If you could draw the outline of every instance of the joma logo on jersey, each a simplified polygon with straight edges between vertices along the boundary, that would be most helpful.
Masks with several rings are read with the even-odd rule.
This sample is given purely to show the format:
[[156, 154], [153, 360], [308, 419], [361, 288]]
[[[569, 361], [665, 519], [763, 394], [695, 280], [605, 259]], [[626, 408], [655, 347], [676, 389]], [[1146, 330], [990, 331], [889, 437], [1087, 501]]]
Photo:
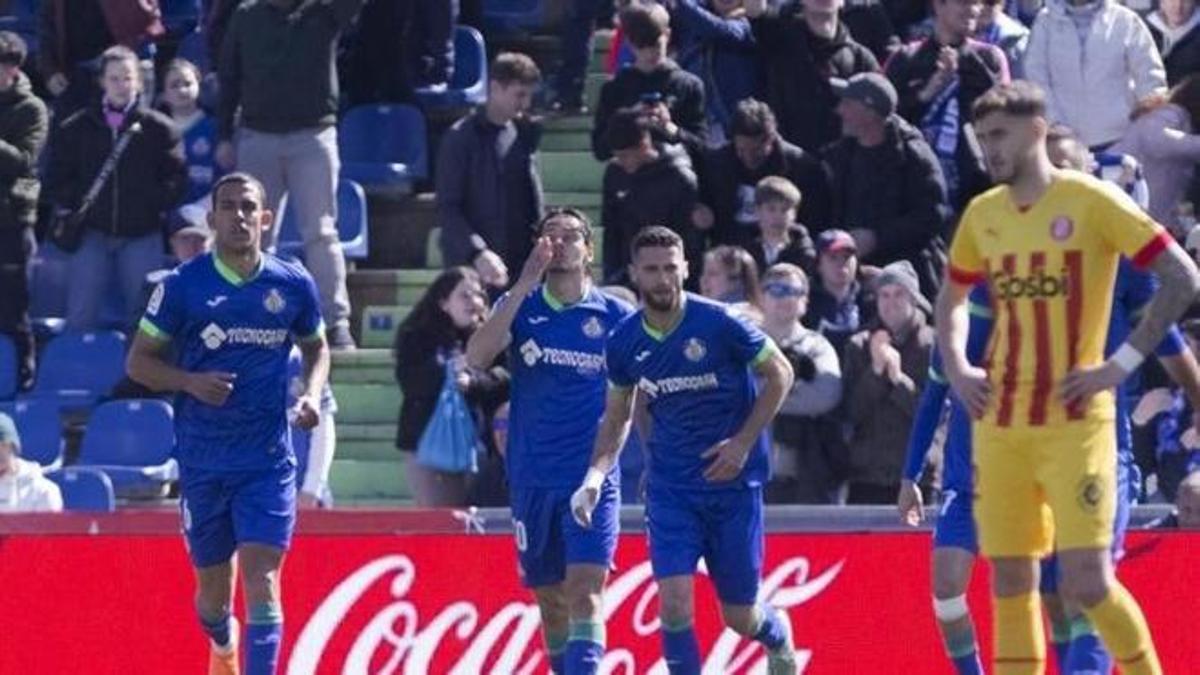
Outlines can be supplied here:
[[225, 345], [243, 345], [258, 346], [266, 348], [276, 348], [282, 345], [288, 338], [288, 331], [284, 329], [262, 329], [239, 327], [224, 329], [215, 323], [210, 323], [198, 334], [207, 349], [216, 350]]
[[1047, 275], [1044, 270], [1038, 270], [1026, 276], [1013, 275], [1003, 272], [997, 272], [992, 274], [990, 282], [994, 294], [997, 299], [1006, 301], [1024, 298], [1033, 299], [1051, 298], [1061, 296], [1069, 296], [1071, 292], [1069, 280], [1065, 269], [1060, 276]]

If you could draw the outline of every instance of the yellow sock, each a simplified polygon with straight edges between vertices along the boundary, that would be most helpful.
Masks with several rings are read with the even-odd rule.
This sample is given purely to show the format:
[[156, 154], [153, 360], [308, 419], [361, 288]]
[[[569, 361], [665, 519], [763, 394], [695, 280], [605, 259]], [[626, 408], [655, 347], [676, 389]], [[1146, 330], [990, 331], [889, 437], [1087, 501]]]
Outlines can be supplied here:
[[1111, 588], [1106, 598], [1095, 606], [1084, 609], [1084, 613], [1093, 625], [1124, 675], [1161, 675], [1163, 671], [1154, 648], [1148, 624], [1135, 599], [1118, 581]]
[[995, 631], [994, 642], [995, 646], [994, 675], [1041, 675], [1044, 669], [1046, 654], [1045, 640], [1039, 596], [1036, 592], [1022, 595], [1007, 597], [994, 597]]

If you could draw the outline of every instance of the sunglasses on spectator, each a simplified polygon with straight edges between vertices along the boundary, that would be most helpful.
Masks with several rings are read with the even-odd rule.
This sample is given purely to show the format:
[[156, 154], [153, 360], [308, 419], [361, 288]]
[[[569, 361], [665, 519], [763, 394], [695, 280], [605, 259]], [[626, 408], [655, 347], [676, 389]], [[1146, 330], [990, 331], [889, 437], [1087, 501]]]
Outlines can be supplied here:
[[778, 282], [768, 283], [763, 286], [763, 291], [768, 295], [776, 298], [799, 297], [805, 297], [807, 293], [806, 289], [800, 286]]

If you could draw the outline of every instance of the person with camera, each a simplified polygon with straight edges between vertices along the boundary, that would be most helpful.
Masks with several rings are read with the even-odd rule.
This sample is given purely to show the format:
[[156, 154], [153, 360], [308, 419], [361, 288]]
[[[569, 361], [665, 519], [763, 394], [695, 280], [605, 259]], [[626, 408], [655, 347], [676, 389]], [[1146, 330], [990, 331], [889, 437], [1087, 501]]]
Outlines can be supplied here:
[[47, 192], [57, 214], [50, 235], [53, 242], [72, 256], [68, 287], [67, 326], [69, 330], [88, 331], [98, 329], [113, 275], [118, 283], [123, 308], [132, 323], [148, 273], [164, 265], [163, 229], [164, 217], [182, 198], [188, 181], [179, 133], [168, 117], [141, 104], [143, 85], [138, 58], [130, 49], [116, 45], [101, 55], [101, 98], [67, 118], [55, 131], [56, 137], [51, 145]]

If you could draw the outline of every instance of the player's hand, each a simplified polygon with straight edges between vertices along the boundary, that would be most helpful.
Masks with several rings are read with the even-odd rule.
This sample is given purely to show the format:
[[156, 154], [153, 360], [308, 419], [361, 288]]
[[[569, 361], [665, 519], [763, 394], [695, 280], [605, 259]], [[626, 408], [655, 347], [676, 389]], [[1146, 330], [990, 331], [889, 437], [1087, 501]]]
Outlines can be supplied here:
[[1084, 405], [1096, 394], [1106, 390], [1113, 390], [1126, 378], [1127, 374], [1124, 370], [1110, 359], [1098, 366], [1085, 368], [1078, 368], [1066, 374], [1061, 383], [1059, 388], [1061, 400], [1067, 405]]
[[483, 250], [475, 259], [474, 266], [485, 286], [497, 288], [502, 288], [508, 285], [509, 275], [508, 269], [503, 261], [493, 250]]
[[975, 366], [967, 366], [963, 369], [947, 368], [947, 376], [953, 389], [974, 419], [982, 418], [990, 405], [992, 389], [985, 370]]
[[897, 506], [900, 513], [902, 523], [914, 527], [918, 526], [923, 520], [923, 499], [920, 489], [912, 480], [903, 479], [901, 484], [897, 500]]
[[736, 479], [746, 462], [749, 450], [746, 444], [731, 437], [715, 444], [702, 454], [702, 458], [706, 459], [715, 458], [704, 471], [704, 478], [710, 482], [726, 482]]
[[319, 423], [319, 403], [315, 397], [306, 395], [299, 397], [289, 414], [293, 421], [293, 424], [303, 430], [311, 430]]
[[579, 487], [572, 495], [570, 500], [571, 512], [574, 519], [581, 527], [590, 528], [592, 519], [592, 515], [598, 503], [599, 495], [599, 489], [584, 485]]
[[315, 496], [307, 492], [301, 491], [298, 497], [298, 503], [300, 508], [305, 510], [322, 508], [319, 499]]
[[537, 240], [525, 262], [516, 285], [524, 291], [532, 290], [535, 285], [541, 281], [553, 257], [553, 243], [549, 237], [541, 236]]
[[235, 145], [230, 141], [226, 140], [218, 143], [214, 155], [215, 162], [223, 171], [232, 171], [236, 165], [237, 159]]
[[221, 371], [189, 373], [184, 389], [185, 393], [210, 406], [219, 407], [225, 403], [233, 391], [236, 374]]

